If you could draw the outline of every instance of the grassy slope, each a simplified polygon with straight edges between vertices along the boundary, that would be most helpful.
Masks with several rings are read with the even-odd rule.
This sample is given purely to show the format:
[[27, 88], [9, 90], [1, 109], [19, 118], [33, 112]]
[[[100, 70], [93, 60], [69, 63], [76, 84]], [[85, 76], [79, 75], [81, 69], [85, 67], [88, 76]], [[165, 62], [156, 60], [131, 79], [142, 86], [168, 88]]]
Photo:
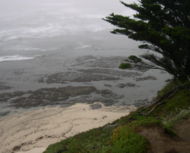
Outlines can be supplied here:
[[[151, 147], [150, 142], [146, 138], [139, 133], [140, 128], [158, 127], [162, 129], [167, 134], [173, 136], [175, 135], [175, 131], [171, 128], [181, 120], [185, 118], [189, 118], [190, 114], [190, 96], [189, 89], [181, 89], [173, 96], [165, 100], [163, 104], [160, 105], [150, 113], [148, 113], [154, 105], [147, 107], [140, 108], [135, 112], [131, 113], [131, 114], [103, 127], [85, 132], [78, 135], [49, 146], [47, 150], [43, 153], [146, 153], [150, 151]], [[177, 83], [169, 83], [163, 90], [158, 93], [158, 97], [160, 97], [179, 84]]]

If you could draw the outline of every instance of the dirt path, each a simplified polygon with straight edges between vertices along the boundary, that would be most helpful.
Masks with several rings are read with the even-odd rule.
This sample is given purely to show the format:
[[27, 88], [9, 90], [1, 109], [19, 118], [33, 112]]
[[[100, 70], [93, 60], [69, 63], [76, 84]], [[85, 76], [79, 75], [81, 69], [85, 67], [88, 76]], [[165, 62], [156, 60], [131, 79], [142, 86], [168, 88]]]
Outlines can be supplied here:
[[158, 127], [153, 127], [145, 128], [141, 129], [140, 134], [144, 136], [149, 140], [151, 147], [151, 152], [156, 153], [190, 153], [190, 130], [189, 132], [190, 126], [190, 119], [182, 121], [176, 125], [175, 130], [177, 134], [180, 137], [176, 138], [172, 137], [166, 134], [163, 129], [162, 129]]

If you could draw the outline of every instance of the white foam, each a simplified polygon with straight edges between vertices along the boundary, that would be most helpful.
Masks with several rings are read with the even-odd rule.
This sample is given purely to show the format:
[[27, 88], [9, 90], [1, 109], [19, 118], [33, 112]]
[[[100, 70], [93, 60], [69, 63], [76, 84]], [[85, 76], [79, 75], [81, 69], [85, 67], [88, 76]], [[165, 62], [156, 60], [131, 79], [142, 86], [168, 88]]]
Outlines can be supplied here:
[[36, 58], [34, 57], [25, 56], [17, 55], [14, 55], [10, 56], [0, 56], [0, 62], [11, 61], [16, 61], [29, 60]]
[[93, 46], [86, 44], [81, 44], [77, 47], [75, 48], [78, 49], [82, 49], [91, 48]]

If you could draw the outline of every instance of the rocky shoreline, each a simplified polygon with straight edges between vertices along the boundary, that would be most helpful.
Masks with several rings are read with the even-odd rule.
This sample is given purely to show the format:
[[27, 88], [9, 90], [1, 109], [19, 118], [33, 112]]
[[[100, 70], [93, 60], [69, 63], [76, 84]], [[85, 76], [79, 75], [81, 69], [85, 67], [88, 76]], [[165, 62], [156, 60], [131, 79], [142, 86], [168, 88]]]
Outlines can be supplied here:
[[[0, 105], [0, 116], [4, 116], [13, 111], [20, 109], [28, 109], [45, 106], [56, 106], [54, 105], [70, 106], [78, 102], [82, 102], [84, 103], [91, 104], [96, 101], [101, 101], [105, 106], [116, 105], [118, 106], [123, 105], [135, 105], [137, 106], [142, 105], [150, 101], [150, 100], [156, 93], [158, 89], [162, 87], [165, 83], [164, 82], [168, 76], [158, 71], [148, 71], [150, 70], [141, 66], [134, 69], [126, 70], [122, 70], [118, 68], [119, 63], [120, 63], [126, 59], [126, 57], [102, 57], [88, 56], [84, 56], [76, 59], [75, 61], [71, 62], [70, 67], [66, 69], [61, 72], [55, 72], [37, 75], [38, 77], [35, 76], [35, 79], [31, 82], [33, 76], [29, 76], [22, 70], [23, 73], [16, 73], [15, 71], [13, 76], [16, 83], [20, 83], [21, 86], [24, 86], [26, 82], [27, 87], [32, 86], [36, 88], [30, 88], [23, 90], [16, 88], [10, 84], [11, 80], [6, 84], [5, 82], [0, 83]], [[161, 79], [157, 79], [157, 75], [162, 76]], [[154, 82], [154, 88], [149, 85]], [[25, 79], [25, 75], [27, 76]]]

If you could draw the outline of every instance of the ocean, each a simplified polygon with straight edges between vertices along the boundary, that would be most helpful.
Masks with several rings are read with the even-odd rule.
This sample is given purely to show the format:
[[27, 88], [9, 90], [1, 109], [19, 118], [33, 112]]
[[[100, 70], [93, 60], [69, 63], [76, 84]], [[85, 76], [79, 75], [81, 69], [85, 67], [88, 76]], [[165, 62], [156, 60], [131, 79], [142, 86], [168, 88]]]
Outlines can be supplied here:
[[165, 72], [157, 70], [130, 70], [124, 71], [118, 69], [118, 65], [126, 59], [130, 55], [140, 55], [148, 51], [138, 49], [139, 42], [128, 39], [126, 36], [110, 34], [114, 27], [102, 19], [113, 12], [130, 16], [135, 13], [121, 5], [119, 1], [113, 0], [33, 0], [0, 0], [0, 98], [0, 114], [6, 114], [21, 109], [25, 109], [50, 105], [69, 105], [78, 102], [92, 103], [98, 101], [102, 102], [106, 105], [142, 105], [150, 102], [152, 98], [156, 95], [157, 91], [163, 87], [170, 76]]

